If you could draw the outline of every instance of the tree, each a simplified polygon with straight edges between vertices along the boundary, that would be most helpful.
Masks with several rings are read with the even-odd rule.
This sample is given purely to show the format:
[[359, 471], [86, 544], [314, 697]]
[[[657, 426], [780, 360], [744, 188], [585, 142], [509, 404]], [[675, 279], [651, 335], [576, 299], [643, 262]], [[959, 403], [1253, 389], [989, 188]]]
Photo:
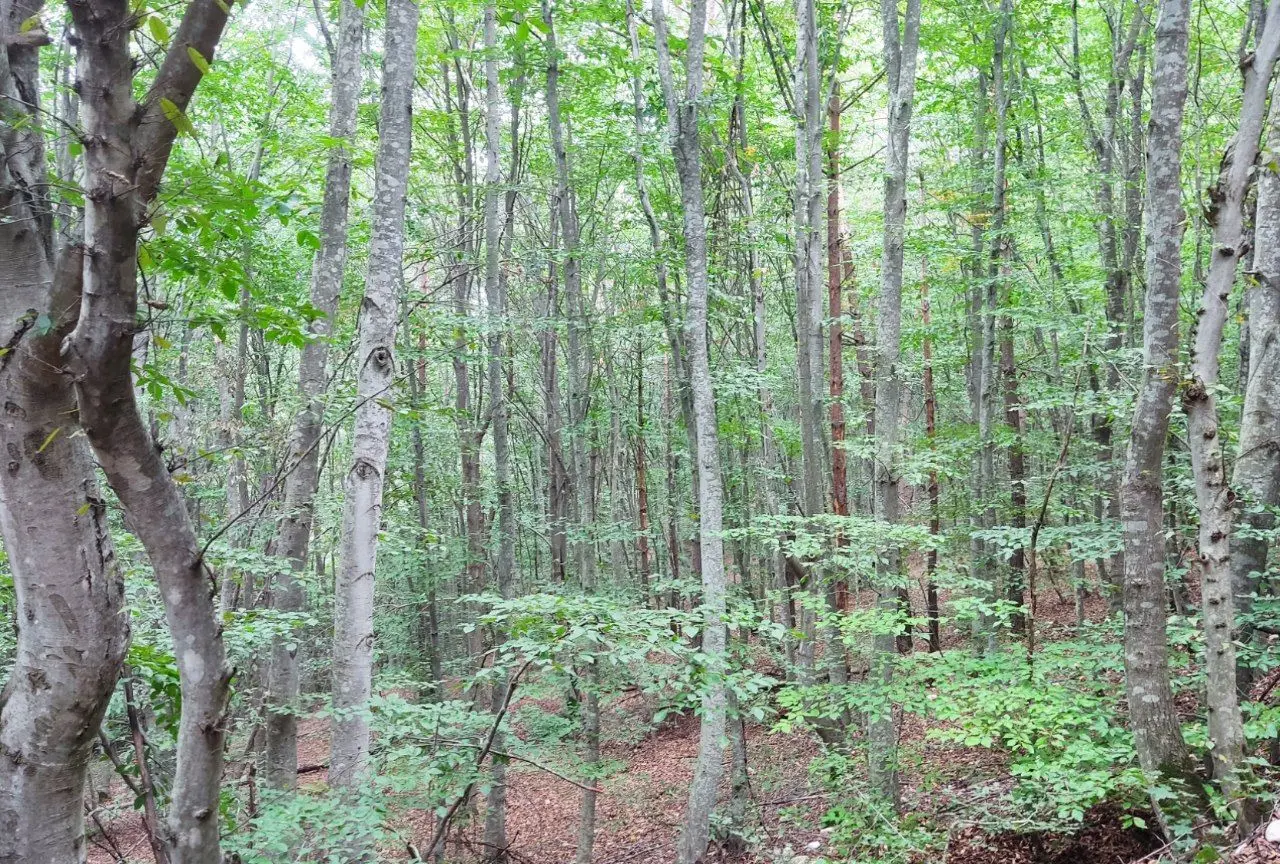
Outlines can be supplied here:
[[680, 183], [688, 302], [685, 321], [685, 339], [690, 357], [690, 384], [697, 441], [697, 463], [703, 626], [702, 650], [706, 658], [698, 757], [677, 853], [679, 864], [692, 864], [703, 857], [709, 837], [710, 819], [722, 770], [722, 739], [726, 726], [725, 653], [725, 580], [722, 529], [722, 494], [715, 400], [711, 382], [707, 324], [708, 281], [705, 219], [702, 188], [698, 105], [703, 89], [706, 13], [705, 0], [695, 0], [691, 9], [685, 60], [685, 86], [677, 92], [673, 70], [663, 0], [654, 0], [653, 19], [660, 77], [667, 114], [667, 126]]
[[[310, 303], [321, 313], [310, 326], [312, 338], [304, 345], [298, 368], [298, 391], [304, 404], [295, 416], [290, 441], [291, 471], [285, 480], [282, 513], [270, 550], [289, 561], [289, 570], [281, 575], [272, 591], [272, 605], [278, 611], [299, 612], [305, 600], [297, 575], [306, 568], [314, 510], [313, 502], [320, 480], [320, 461], [328, 371], [329, 339], [337, 312], [347, 259], [347, 234], [352, 165], [350, 141], [355, 134], [361, 78], [361, 53], [364, 29], [362, 5], [346, 0], [339, 5], [338, 40], [333, 54], [329, 133], [334, 143], [329, 147], [320, 225], [320, 242], [311, 273]], [[279, 638], [273, 646], [267, 678], [267, 707], [265, 721], [265, 777], [275, 788], [292, 789], [297, 783], [297, 701], [299, 693], [299, 674], [296, 644]]]
[[[1178, 305], [1181, 277], [1181, 250], [1184, 222], [1181, 200], [1181, 163], [1183, 116], [1187, 90], [1188, 3], [1184, 0], [1161, 0], [1155, 31], [1151, 118], [1147, 141], [1147, 293], [1145, 305], [1143, 375], [1133, 417], [1121, 496], [1125, 549], [1124, 609], [1125, 679], [1138, 758], [1152, 782], [1184, 783], [1188, 791], [1198, 788], [1174, 704], [1169, 675], [1164, 571], [1163, 478], [1164, 451], [1178, 378]], [[1178, 813], [1164, 816], [1168, 831], [1170, 818], [1182, 818]]]
[[415, 0], [391, 0], [387, 12], [370, 256], [359, 326], [357, 402], [354, 417], [352, 464], [345, 478], [340, 566], [335, 591], [333, 700], [336, 716], [332, 732], [331, 782], [340, 789], [356, 790], [367, 780], [370, 731], [366, 710], [372, 691], [374, 626], [374, 583], [392, 414], [386, 395], [396, 382], [395, 339], [402, 285], [405, 236], [405, 202], [412, 145], [412, 99], [416, 63], [418, 8]]
[[[919, 0], [909, 0], [901, 25], [896, 0], [883, 0], [881, 11], [884, 56], [889, 100], [889, 143], [885, 158], [883, 243], [875, 361], [875, 426], [877, 437], [874, 484], [874, 511], [876, 518], [891, 527], [900, 520], [899, 470], [896, 450], [900, 424], [900, 368], [903, 265], [910, 133], [915, 89], [921, 13]], [[899, 564], [897, 552], [891, 545], [876, 574], [877, 608], [886, 616], [874, 638], [872, 675], [886, 688], [892, 680], [896, 635], [890, 623], [900, 615], [897, 585]], [[896, 747], [897, 733], [891, 707], [882, 707], [868, 720], [869, 768], [873, 788], [894, 810], [900, 805]]]
[[1251, 185], [1274, 67], [1280, 50], [1280, 3], [1269, 3], [1255, 52], [1243, 58], [1244, 93], [1236, 136], [1221, 165], [1217, 185], [1209, 191], [1214, 252], [1197, 315], [1188, 381], [1181, 387], [1199, 516], [1198, 548], [1201, 567], [1208, 723], [1214, 774], [1238, 814], [1242, 834], [1250, 832], [1262, 815], [1243, 787], [1244, 732], [1236, 686], [1235, 615], [1230, 556], [1235, 497], [1227, 482], [1215, 389], [1219, 380], [1220, 356], [1230, 294], [1243, 248], [1244, 199]]

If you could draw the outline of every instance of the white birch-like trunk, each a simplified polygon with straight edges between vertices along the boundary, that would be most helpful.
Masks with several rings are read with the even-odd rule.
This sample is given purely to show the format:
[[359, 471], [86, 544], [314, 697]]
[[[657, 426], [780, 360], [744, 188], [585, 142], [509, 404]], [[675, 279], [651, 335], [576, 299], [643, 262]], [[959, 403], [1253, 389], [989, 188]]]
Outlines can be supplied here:
[[685, 338], [690, 358], [690, 382], [696, 433], [702, 591], [704, 675], [698, 755], [677, 851], [677, 864], [693, 864], [705, 855], [723, 764], [722, 753], [726, 722], [725, 656], [726, 652], [725, 612], [726, 606], [722, 526], [722, 486], [715, 403], [710, 374], [707, 329], [708, 280], [706, 230], [702, 188], [698, 110], [703, 88], [706, 14], [706, 0], [692, 0], [685, 64], [686, 85], [677, 95], [669, 47], [664, 0], [654, 0], [653, 18], [660, 76], [667, 112], [668, 130], [681, 188], [688, 302], [685, 324]]
[[333, 676], [334, 718], [329, 775], [332, 786], [347, 791], [359, 789], [367, 778], [370, 740], [367, 706], [372, 688], [374, 578], [392, 414], [389, 404], [395, 377], [394, 352], [399, 300], [403, 282], [406, 195], [412, 142], [412, 105], [419, 10], [415, 0], [389, 0], [387, 10], [371, 236], [367, 281], [361, 309], [357, 355], [357, 405], [354, 418], [352, 463], [345, 479], [340, 561], [335, 589]]
[[[351, 0], [341, 0], [336, 51], [333, 58], [329, 134], [335, 143], [329, 150], [320, 222], [320, 246], [313, 264], [309, 303], [322, 313], [311, 325], [311, 335], [300, 355], [298, 389], [303, 405], [294, 419], [290, 442], [291, 473], [285, 478], [283, 512], [270, 547], [272, 554], [287, 559], [290, 568], [277, 576], [272, 592], [272, 606], [279, 612], [301, 612], [305, 599], [298, 576], [307, 566], [314, 499], [318, 485], [328, 367], [329, 339], [337, 310], [347, 259], [347, 228], [353, 154], [347, 142], [355, 135], [360, 84], [364, 20], [363, 6]], [[297, 781], [297, 713], [300, 682], [296, 640], [281, 638], [273, 644], [266, 685], [264, 774], [269, 785], [278, 789], [293, 789]]]

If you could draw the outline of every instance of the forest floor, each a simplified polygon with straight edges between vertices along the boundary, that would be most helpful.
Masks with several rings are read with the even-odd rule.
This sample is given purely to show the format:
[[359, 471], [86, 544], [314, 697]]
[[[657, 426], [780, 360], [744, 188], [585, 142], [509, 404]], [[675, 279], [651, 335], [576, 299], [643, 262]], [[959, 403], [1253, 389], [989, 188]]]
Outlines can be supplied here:
[[[1121, 814], [1105, 807], [1090, 810], [1081, 829], [1073, 835], [988, 833], [989, 804], [1001, 799], [1014, 785], [1001, 756], [989, 749], [936, 745], [924, 740], [928, 727], [918, 716], [906, 715], [901, 738], [923, 757], [903, 770], [904, 809], [948, 830], [943, 850], [913, 860], [911, 864], [1119, 864], [1158, 860], [1160, 843], [1152, 833], [1122, 825]], [[594, 864], [670, 864], [699, 745], [697, 717], [675, 715], [655, 728], [648, 723], [654, 707], [635, 691], [610, 702], [602, 711], [602, 762], [609, 768], [599, 787]], [[743, 864], [809, 864], [815, 860], [848, 861], [831, 848], [832, 835], [820, 827], [831, 802], [809, 770], [821, 747], [809, 732], [781, 733], [751, 722], [745, 727], [756, 833], [753, 851], [736, 860], [714, 847], [707, 862], [739, 861]], [[581, 788], [540, 768], [516, 763], [509, 768], [507, 828], [510, 858], [516, 864], [566, 864], [574, 859]], [[114, 813], [91, 843], [89, 864], [153, 861], [140, 813], [130, 808], [131, 794], [117, 782], [112, 787], [104, 813]], [[299, 739], [300, 789], [325, 789], [329, 738], [328, 719], [308, 718], [301, 721]], [[1071, 629], [1076, 615], [1071, 597], [1044, 596], [1037, 617], [1045, 639]], [[483, 818], [463, 818], [449, 836], [448, 861], [478, 860]], [[426, 850], [436, 818], [425, 810], [400, 810], [396, 827], [402, 841]], [[560, 712], [559, 700], [533, 689], [512, 704], [517, 738], [527, 735], [520, 725], [521, 708], [545, 716]], [[1087, 618], [1105, 616], [1105, 603], [1092, 597], [1086, 606]], [[408, 861], [405, 845], [384, 854], [384, 861]]]

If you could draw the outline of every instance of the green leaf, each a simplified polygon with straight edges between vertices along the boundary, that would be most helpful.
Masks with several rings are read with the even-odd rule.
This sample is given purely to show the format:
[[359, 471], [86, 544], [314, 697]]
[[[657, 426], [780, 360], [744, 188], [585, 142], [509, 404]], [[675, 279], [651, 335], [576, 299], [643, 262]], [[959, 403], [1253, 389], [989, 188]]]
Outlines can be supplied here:
[[20, 24], [19, 33], [26, 33], [41, 27], [40, 15], [36, 14], [27, 18]]
[[193, 138], [197, 137], [195, 128], [188, 117], [177, 105], [167, 98], [160, 98], [160, 105], [164, 114], [180, 133], [186, 134]]
[[160, 17], [153, 15], [147, 18], [147, 24], [149, 32], [153, 39], [158, 43], [162, 45], [167, 45], [169, 41], [170, 35], [167, 27]]
[[209, 63], [205, 57], [197, 50], [189, 44], [186, 49], [191, 62], [200, 70], [202, 74], [208, 74], [211, 68]]

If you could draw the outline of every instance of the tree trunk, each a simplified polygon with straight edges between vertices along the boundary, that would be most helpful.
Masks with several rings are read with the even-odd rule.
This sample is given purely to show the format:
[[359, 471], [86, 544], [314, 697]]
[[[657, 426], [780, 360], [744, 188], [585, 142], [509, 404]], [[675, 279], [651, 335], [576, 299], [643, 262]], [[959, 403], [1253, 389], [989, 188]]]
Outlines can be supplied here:
[[[341, 541], [341, 562], [335, 587], [333, 674], [333, 720], [329, 784], [349, 794], [368, 782], [370, 733], [367, 711], [372, 692], [374, 580], [392, 416], [390, 397], [395, 381], [395, 345], [399, 299], [402, 288], [406, 196], [412, 141], [412, 106], [419, 12], [416, 0], [388, 0], [368, 273], [359, 322], [359, 343], [356, 356], [357, 398], [352, 437], [352, 463], [345, 480]], [[362, 859], [372, 850], [360, 849]]]
[[[883, 248], [881, 266], [881, 291], [877, 321], [875, 419], [877, 442], [874, 491], [874, 511], [876, 518], [891, 527], [899, 522], [899, 483], [896, 448], [900, 424], [900, 355], [904, 240], [910, 133], [915, 87], [920, 24], [920, 0], [909, 0], [901, 31], [896, 0], [885, 0], [882, 4], [883, 45], [889, 100], [889, 136], [885, 160]], [[869, 771], [873, 791], [896, 810], [900, 802], [897, 762], [897, 733], [892, 706], [887, 704], [868, 717]], [[892, 620], [899, 614], [898, 584], [900, 563], [898, 550], [890, 542], [876, 571], [877, 607]], [[885, 629], [873, 636], [871, 676], [887, 688], [892, 680], [897, 633]]]
[[[845, 443], [843, 337], [842, 316], [842, 297], [844, 285], [844, 254], [841, 229], [840, 188], [840, 96], [838, 86], [833, 86], [828, 109], [828, 127], [831, 139], [828, 144], [827, 249], [828, 314], [830, 320], [828, 339], [831, 447], [832, 511], [837, 517], [849, 516]], [[848, 580], [841, 579], [838, 584], [838, 609], [847, 607]], [[838, 538], [838, 544], [843, 546], [843, 538]]]
[[[936, 451], [936, 399], [934, 386], [930, 299], [926, 258], [921, 261], [921, 318], [924, 330], [922, 350], [924, 364], [922, 385], [924, 398], [926, 434], [931, 452]], [[925, 600], [929, 647], [930, 652], [941, 651], [939, 603], [937, 589], [934, 579], [937, 567], [938, 553], [936, 548], [930, 548], [926, 554], [926, 573]], [[940, 541], [941, 530], [939, 508], [939, 481], [937, 469], [931, 463], [928, 480], [929, 518], [929, 532], [935, 543]]]
[[1244, 92], [1237, 134], [1221, 165], [1218, 182], [1208, 195], [1214, 206], [1208, 217], [1213, 227], [1213, 253], [1204, 292], [1197, 314], [1189, 381], [1182, 390], [1199, 516], [1199, 557], [1201, 566], [1208, 725], [1214, 775], [1237, 814], [1242, 836], [1249, 834], [1261, 816], [1257, 802], [1248, 797], [1241, 786], [1249, 771], [1244, 764], [1244, 732], [1236, 687], [1235, 614], [1231, 575], [1230, 551], [1235, 495], [1227, 483], [1215, 390], [1219, 382], [1219, 358], [1237, 266], [1244, 249], [1244, 204], [1255, 166], [1274, 66], [1280, 49], [1280, 0], [1270, 3], [1256, 52], [1243, 59]]
[[[1165, 562], [1163, 523], [1163, 465], [1165, 444], [1178, 378], [1178, 304], [1181, 276], [1181, 245], [1184, 227], [1180, 182], [1183, 114], [1187, 91], [1188, 0], [1161, 0], [1156, 30], [1151, 118], [1147, 149], [1147, 291], [1144, 319], [1144, 373], [1135, 408], [1121, 494], [1125, 547], [1124, 593], [1126, 690], [1137, 755], [1150, 782], [1184, 784], [1176, 791], [1193, 798], [1199, 789], [1173, 700], [1170, 682], [1166, 633]], [[1167, 830], [1171, 818], [1189, 818], [1191, 813], [1166, 813], [1168, 805], [1159, 810]]]
[[[289, 568], [278, 575], [271, 602], [277, 612], [298, 613], [306, 602], [298, 576], [307, 566], [314, 498], [319, 485], [321, 440], [324, 420], [324, 397], [328, 379], [329, 338], [337, 311], [347, 256], [347, 226], [353, 154], [344, 143], [354, 136], [356, 128], [364, 24], [363, 7], [352, 0], [341, 1], [337, 50], [333, 59], [329, 135], [336, 142], [329, 150], [321, 215], [320, 243], [311, 274], [310, 304], [322, 313], [310, 326], [312, 338], [304, 345], [299, 365], [298, 387], [303, 406], [294, 419], [290, 442], [291, 470], [285, 480], [283, 512], [270, 547], [271, 553], [289, 561]], [[264, 775], [268, 785], [277, 789], [293, 789], [297, 781], [297, 716], [300, 682], [296, 640], [281, 638], [273, 643], [266, 690]]]
[[[47, 182], [41, 111], [38, 45], [0, 47], [0, 203], [5, 217], [0, 223], [0, 338], [8, 350], [0, 358], [0, 390], [6, 397], [0, 432], [8, 467], [0, 475], [0, 526], [15, 591], [16, 648], [13, 665], [0, 697], [0, 863], [82, 862], [85, 854], [83, 794], [92, 745], [119, 675], [128, 640], [128, 623], [122, 614], [123, 586], [107, 527], [106, 504], [98, 489], [93, 461], [85, 440], [66, 427], [76, 404], [70, 380], [60, 370], [59, 345], [75, 325], [83, 261], [79, 243], [57, 247], [51, 210], [34, 191]], [[42, 4], [28, 2], [4, 8], [0, 34], [16, 34], [23, 21], [40, 12]]]
[[[1241, 518], [1245, 530], [1233, 532], [1230, 543], [1232, 583], [1240, 619], [1250, 614], [1267, 565], [1268, 547], [1266, 536], [1275, 526], [1274, 507], [1280, 503], [1280, 176], [1270, 165], [1259, 168], [1253, 280], [1247, 295], [1249, 342], [1248, 379], [1241, 422], [1238, 454], [1232, 477], [1232, 487], [1243, 499]], [[1280, 153], [1280, 100], [1272, 100], [1267, 151]], [[1241, 663], [1236, 678], [1241, 692], [1248, 692], [1255, 671]], [[1253, 636], [1250, 628], [1244, 626], [1240, 639], [1247, 643]]]
[[78, 322], [63, 344], [64, 357], [73, 373], [80, 421], [96, 457], [148, 555], [158, 582], [176, 652], [182, 695], [176, 771], [171, 788], [165, 840], [174, 864], [213, 864], [221, 861], [218, 809], [226, 705], [232, 673], [226, 663], [213, 578], [205, 563], [181, 493], [139, 413], [132, 373], [132, 347], [137, 325], [137, 239], [145, 207], [155, 196], [178, 130], [165, 115], [167, 105], [184, 111], [202, 76], [190, 51], [210, 62], [230, 11], [225, 3], [197, 0], [190, 4], [141, 106], [132, 99], [135, 67], [129, 48], [133, 12], [124, 0], [97, 0], [72, 7], [73, 24], [81, 43], [78, 59], [78, 78], [96, 85], [84, 89], [85, 247], [95, 254], [86, 256]]
[[[494, 563], [494, 581], [502, 598], [512, 597], [515, 562], [515, 519], [512, 495], [510, 446], [505, 376], [506, 281], [501, 272], [502, 264], [501, 227], [499, 223], [499, 201], [502, 178], [499, 162], [501, 99], [498, 76], [496, 5], [491, 3], [485, 7], [484, 18], [486, 105], [485, 115], [484, 278], [488, 322], [487, 351], [487, 376], [494, 460], [494, 482], [497, 498], [497, 552]], [[492, 758], [492, 787], [487, 797], [484, 833], [486, 861], [505, 860], [508, 843], [506, 833], [506, 758], [495, 754]], [[498, 716], [508, 701], [509, 683], [504, 676], [493, 684], [491, 710]], [[518, 163], [520, 105], [518, 89], [512, 112], [513, 177]], [[505, 750], [500, 727], [492, 739], [494, 750]]]
[[653, 15], [660, 75], [672, 148], [680, 183], [688, 292], [685, 338], [690, 356], [690, 382], [697, 441], [697, 465], [702, 596], [702, 612], [705, 617], [702, 646], [706, 661], [698, 755], [677, 851], [677, 864], [693, 864], [705, 855], [720, 777], [723, 771], [722, 742], [726, 727], [725, 642], [726, 591], [722, 531], [722, 485], [715, 399], [711, 383], [707, 321], [708, 274], [705, 218], [702, 189], [698, 105], [703, 93], [706, 10], [706, 0], [692, 0], [685, 63], [686, 85], [678, 97], [674, 80], [663, 0], [654, 0]]

